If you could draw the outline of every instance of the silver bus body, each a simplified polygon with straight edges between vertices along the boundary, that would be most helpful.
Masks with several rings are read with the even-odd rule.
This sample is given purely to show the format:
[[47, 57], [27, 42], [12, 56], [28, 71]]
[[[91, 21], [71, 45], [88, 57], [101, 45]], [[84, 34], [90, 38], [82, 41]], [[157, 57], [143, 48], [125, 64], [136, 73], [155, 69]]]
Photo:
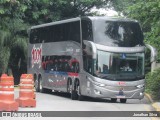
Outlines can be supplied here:
[[[37, 80], [36, 84], [39, 85], [41, 79], [41, 87], [45, 89], [56, 90], [54, 91], [70, 92], [76, 98], [75, 94], [78, 96], [87, 96], [96, 98], [129, 99], [142, 99], [144, 96], [145, 81], [144, 74], [144, 59], [145, 45], [133, 45], [130, 47], [128, 47], [129, 43], [127, 43], [122, 40], [124, 37], [122, 33], [124, 28], [121, 28], [125, 22], [138, 24], [136, 20], [114, 18], [102, 17], [80, 17], [77, 18], [39, 25], [31, 27], [30, 32], [30, 40], [31, 38], [31, 31], [37, 29], [46, 28], [51, 26], [62, 25], [67, 23], [78, 22], [79, 28], [79, 35], [80, 43], [76, 42], [74, 39], [61, 41], [49, 42], [41, 41], [37, 43], [33, 43], [29, 42], [28, 47], [28, 72], [34, 75], [35, 80]], [[101, 39], [107, 39], [116, 38], [111, 35], [112, 27], [114, 24], [109, 23], [111, 22], [115, 23], [118, 21], [121, 25], [118, 24], [120, 29], [122, 29], [117, 32], [121, 35], [118, 46], [116, 42], [115, 45], [105, 45], [108, 43], [104, 42], [100, 43]], [[99, 33], [99, 41], [89, 40], [83, 39], [83, 35], [82, 20], [90, 21], [93, 34], [91, 39], [96, 39]], [[106, 26], [111, 28], [110, 29], [104, 28], [107, 32], [104, 34], [108, 37], [101, 38], [100, 31], [98, 30], [100, 26], [98, 22], [96, 23], [99, 19], [103, 21], [109, 21]], [[130, 63], [133, 71], [124, 71], [122, 66], [126, 62]], [[107, 74], [103, 72], [106, 70], [103, 70], [105, 61], [109, 69]], [[63, 70], [65, 66], [70, 67], [68, 70]], [[75, 71], [76, 64], [78, 64], [78, 70]], [[47, 68], [47, 63], [51, 65]], [[74, 66], [74, 71], [70, 69]], [[56, 66], [62, 67], [63, 68], [54, 67]], [[77, 80], [78, 82], [78, 86], [76, 86]], [[71, 84], [71, 87], [68, 85]], [[48, 35], [46, 31], [47, 36]]]

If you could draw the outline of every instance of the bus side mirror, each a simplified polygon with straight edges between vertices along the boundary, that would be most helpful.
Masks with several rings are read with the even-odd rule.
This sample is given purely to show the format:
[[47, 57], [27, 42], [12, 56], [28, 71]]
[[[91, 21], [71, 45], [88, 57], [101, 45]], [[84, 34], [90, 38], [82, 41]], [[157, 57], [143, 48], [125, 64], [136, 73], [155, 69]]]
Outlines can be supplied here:
[[85, 40], [83, 40], [83, 42], [86, 46], [86, 51], [88, 55], [92, 55], [92, 58], [95, 59], [97, 58], [97, 50], [96, 46], [93, 42]]

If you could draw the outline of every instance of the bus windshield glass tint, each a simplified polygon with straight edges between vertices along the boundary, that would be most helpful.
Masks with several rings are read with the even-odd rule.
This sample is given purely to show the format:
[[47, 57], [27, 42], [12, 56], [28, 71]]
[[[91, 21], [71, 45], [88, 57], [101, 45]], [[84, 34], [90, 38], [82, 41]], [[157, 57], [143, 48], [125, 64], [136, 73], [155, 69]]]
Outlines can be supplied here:
[[142, 46], [143, 44], [143, 35], [140, 27], [138, 23], [136, 22], [114, 21], [97, 20], [95, 21], [94, 22], [94, 39], [95, 43], [110, 46], [128, 47]]
[[117, 80], [130, 81], [139, 80], [144, 78], [144, 53], [134, 53], [130, 54], [122, 53], [113, 53], [102, 51], [98, 51], [96, 63], [95, 70], [94, 72], [95, 76], [105, 79], [110, 80]]

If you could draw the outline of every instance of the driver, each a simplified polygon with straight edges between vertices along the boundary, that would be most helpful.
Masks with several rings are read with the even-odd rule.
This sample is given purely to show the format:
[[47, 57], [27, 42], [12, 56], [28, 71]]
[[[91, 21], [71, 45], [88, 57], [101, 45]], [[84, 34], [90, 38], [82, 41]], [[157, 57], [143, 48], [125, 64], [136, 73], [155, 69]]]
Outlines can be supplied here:
[[128, 62], [127, 61], [124, 67], [123, 66], [123, 71], [132, 71], [132, 67], [131, 69]]

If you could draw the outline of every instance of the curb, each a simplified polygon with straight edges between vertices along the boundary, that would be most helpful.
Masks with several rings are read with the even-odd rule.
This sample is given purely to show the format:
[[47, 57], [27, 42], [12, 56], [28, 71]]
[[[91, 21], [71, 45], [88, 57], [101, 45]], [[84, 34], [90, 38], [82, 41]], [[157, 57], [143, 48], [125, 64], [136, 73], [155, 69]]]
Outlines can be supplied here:
[[159, 107], [158, 103], [154, 102], [150, 95], [146, 93], [145, 94], [145, 95], [149, 100], [150, 101], [152, 106], [156, 111], [160, 112], [160, 105]]
[[156, 111], [160, 112], [160, 108], [158, 104], [157, 103], [153, 103], [152, 105]]
[[148, 93], [145, 93], [145, 95], [149, 100], [151, 103], [154, 103], [153, 99], [151, 97]]

